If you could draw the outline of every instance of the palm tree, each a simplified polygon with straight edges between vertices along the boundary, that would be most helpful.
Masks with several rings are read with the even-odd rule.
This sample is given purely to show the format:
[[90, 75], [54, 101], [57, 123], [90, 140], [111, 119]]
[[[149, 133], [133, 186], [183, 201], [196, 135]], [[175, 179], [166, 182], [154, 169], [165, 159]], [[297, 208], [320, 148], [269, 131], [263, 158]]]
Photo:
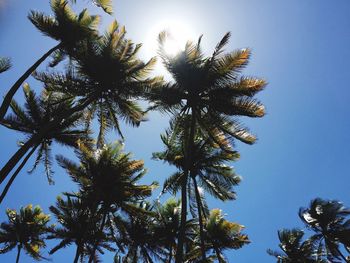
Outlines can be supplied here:
[[104, 232], [99, 232], [99, 226], [101, 222], [101, 215], [94, 213], [89, 209], [86, 206], [80, 198], [71, 197], [70, 195], [66, 195], [66, 201], [60, 197], [57, 198], [56, 205], [50, 207], [50, 211], [54, 214], [60, 226], [57, 226], [51, 230], [51, 234], [46, 238], [51, 239], [58, 239], [62, 241], [52, 248], [49, 253], [52, 254], [61, 249], [74, 243], [76, 246], [76, 254], [73, 262], [77, 263], [80, 257], [82, 259], [90, 254], [95, 244], [99, 244], [96, 249], [101, 253], [103, 253], [102, 249], [106, 249], [110, 251], [115, 251], [109, 244], [112, 238]]
[[[247, 65], [250, 55], [249, 49], [238, 50], [227, 54], [223, 54], [223, 48], [227, 44], [230, 34], [226, 34], [216, 47], [211, 57], [205, 58], [200, 48], [201, 37], [197, 44], [187, 43], [184, 50], [174, 57], [166, 53], [164, 46], [167, 34], [163, 32], [159, 35], [160, 49], [160, 55], [165, 66], [175, 81], [161, 85], [157, 85], [145, 95], [154, 105], [150, 108], [170, 112], [176, 116], [190, 114], [191, 118], [187, 130], [185, 157], [186, 163], [183, 179], [181, 183], [182, 217], [182, 222], [186, 222], [187, 192], [187, 180], [193, 162], [192, 158], [194, 149], [195, 130], [198, 125], [206, 135], [204, 139], [209, 138], [213, 140], [225, 150], [231, 150], [226, 144], [222, 145], [219, 138], [238, 139], [246, 143], [253, 143], [256, 139], [235, 120], [231, 116], [263, 117], [265, 107], [253, 98], [255, 94], [263, 89], [266, 84], [264, 80], [253, 78], [239, 77], [239, 72]], [[179, 263], [183, 254], [184, 226], [183, 224], [179, 236], [179, 243], [176, 260]]]
[[28, 205], [25, 207], [20, 209], [19, 215], [15, 210], [7, 209], [6, 212], [9, 222], [2, 223], [0, 227], [0, 243], [4, 244], [0, 250], [0, 254], [5, 253], [11, 250], [17, 246], [17, 252], [16, 263], [19, 263], [20, 254], [23, 249], [33, 258], [37, 260], [44, 259], [40, 252], [40, 249], [45, 247], [45, 237], [48, 228], [46, 224], [50, 221], [50, 216], [43, 213], [42, 209], [38, 206], [32, 207], [32, 205]]
[[6, 58], [0, 57], [0, 73], [2, 73], [10, 69], [11, 67], [11, 62], [9, 58]]
[[[28, 137], [28, 141], [37, 135], [38, 131], [60, 112], [69, 110], [72, 105], [72, 100], [63, 100], [54, 96], [51, 92], [43, 91], [39, 98], [31, 89], [29, 85], [25, 84], [23, 89], [25, 97], [25, 104], [23, 109], [13, 100], [10, 105], [13, 113], [7, 115], [1, 124], [8, 128], [23, 133]], [[53, 141], [66, 146], [77, 147], [77, 140], [87, 140], [86, 130], [75, 128], [83, 114], [81, 113], [76, 113], [68, 118], [63, 120], [57, 128], [49, 131], [40, 138], [34, 141], [29, 149], [23, 155], [29, 152], [12, 176], [5, 187], [3, 192], [0, 197], [0, 203], [2, 201], [17, 175], [33, 153], [38, 149], [36, 159], [33, 167], [31, 171], [35, 169], [40, 162], [44, 163], [46, 173], [49, 183], [53, 183], [51, 167], [51, 146]], [[16, 165], [16, 161], [11, 161], [12, 168]], [[2, 183], [5, 178], [1, 178]]]
[[277, 263], [325, 263], [329, 261], [322, 259], [324, 252], [322, 247], [317, 247], [313, 239], [311, 238], [303, 242], [304, 231], [297, 229], [288, 230], [287, 228], [282, 230], [278, 231], [278, 235], [280, 243], [279, 246], [282, 251], [282, 253], [278, 251], [274, 251], [270, 249], [267, 251], [269, 255], [273, 256], [277, 259]]
[[39, 12], [33, 11], [29, 14], [28, 18], [34, 25], [38, 29], [44, 34], [60, 42], [48, 51], [31, 66], [13, 85], [6, 94], [0, 108], [0, 121], [3, 119], [9, 107], [13, 97], [22, 84], [36, 69], [42, 62], [51, 55], [54, 54], [54, 61], [50, 64], [54, 65], [63, 59], [66, 54], [70, 55], [74, 54], [76, 47], [84, 40], [88, 38], [92, 38], [97, 36], [96, 30], [98, 25], [99, 18], [96, 16], [90, 16], [85, 8], [78, 16], [70, 8], [66, 0], [51, 0], [51, 6], [54, 16], [47, 16]]
[[205, 224], [205, 237], [207, 249], [212, 249], [220, 263], [226, 262], [222, 253], [225, 249], [238, 249], [250, 242], [247, 235], [241, 233], [244, 227], [243, 226], [233, 222], [227, 221], [224, 217], [221, 210], [217, 209], [210, 210], [210, 214]]
[[[229, 152], [221, 150], [219, 146], [210, 139], [204, 140], [200, 133], [201, 129], [197, 129], [194, 142], [192, 158], [193, 164], [190, 170], [190, 176], [188, 177], [187, 186], [191, 211], [193, 216], [198, 218], [200, 230], [202, 255], [204, 261], [205, 259], [205, 249], [203, 229], [203, 219], [208, 216], [209, 212], [205, 203], [204, 195], [200, 193], [199, 185], [213, 196], [223, 201], [235, 199], [235, 193], [232, 187], [240, 183], [240, 177], [235, 174], [232, 168], [226, 164], [226, 162], [235, 160], [239, 157], [238, 153], [231, 151]], [[184, 135], [181, 131], [176, 134], [173, 130], [174, 126], [171, 122], [171, 128], [161, 138], [166, 147], [165, 152], [154, 153], [153, 157], [167, 162], [171, 165], [175, 165], [179, 170], [165, 181], [163, 192], [169, 191], [175, 194], [180, 190], [182, 178], [185, 171], [185, 154]], [[182, 122], [190, 119], [192, 116], [184, 116]], [[193, 211], [197, 209], [198, 215]]]
[[329, 200], [324, 200], [317, 198], [310, 202], [310, 207], [306, 208], [300, 208], [299, 215], [302, 221], [314, 232], [313, 239], [321, 245], [323, 244], [327, 254], [327, 258], [333, 262], [338, 259], [342, 259], [346, 262], [350, 262], [339, 249], [339, 243], [342, 243], [347, 250], [350, 248], [349, 237], [346, 237], [345, 233], [349, 233], [349, 220], [345, 222], [346, 217], [350, 215], [350, 209], [343, 206], [343, 204], [337, 201]]
[[140, 60], [136, 57], [141, 45], [134, 45], [130, 40], [125, 38], [126, 33], [125, 28], [120, 26], [115, 20], [104, 35], [98, 38], [81, 45], [74, 58], [76, 64], [70, 71], [65, 74], [37, 74], [36, 78], [44, 83], [48, 89], [73, 97], [79, 98], [77, 104], [83, 109], [87, 107], [90, 113], [86, 116], [87, 124], [97, 115], [98, 121], [100, 125], [99, 140], [99, 144], [103, 144], [104, 135], [106, 130], [115, 128], [122, 138], [123, 138], [119, 123], [119, 119], [123, 119], [127, 123], [137, 127], [144, 118], [144, 112], [136, 102], [135, 99], [140, 96], [145, 88], [159, 82], [159, 78], [147, 78], [155, 62], [154, 57], [145, 63]]
[[125, 219], [124, 223], [125, 233], [120, 241], [127, 250], [127, 252], [123, 258], [123, 262], [141, 262], [153, 263], [155, 258], [158, 261], [165, 262], [166, 250], [166, 246], [163, 242], [164, 233], [159, 232], [158, 222], [154, 208], [150, 203], [144, 202], [139, 202], [139, 208], [145, 210], [149, 215], [144, 214], [140, 216], [130, 215]]
[[[100, 231], [102, 232], [108, 220], [117, 212], [122, 212], [128, 215], [135, 216], [144, 213], [144, 210], [136, 206], [135, 202], [141, 201], [152, 194], [152, 190], [158, 185], [155, 182], [150, 185], [141, 185], [137, 182], [144, 176], [145, 172], [142, 160], [131, 160], [131, 154], [122, 152], [123, 147], [121, 143], [116, 143], [113, 145], [106, 145], [102, 148], [90, 148], [85, 145], [81, 144], [78, 156], [81, 164], [77, 164], [61, 156], [56, 157], [59, 163], [80, 187], [80, 193], [86, 205], [95, 213], [99, 213], [103, 216], [100, 226]], [[90, 262], [92, 261], [92, 257], [90, 257]]]

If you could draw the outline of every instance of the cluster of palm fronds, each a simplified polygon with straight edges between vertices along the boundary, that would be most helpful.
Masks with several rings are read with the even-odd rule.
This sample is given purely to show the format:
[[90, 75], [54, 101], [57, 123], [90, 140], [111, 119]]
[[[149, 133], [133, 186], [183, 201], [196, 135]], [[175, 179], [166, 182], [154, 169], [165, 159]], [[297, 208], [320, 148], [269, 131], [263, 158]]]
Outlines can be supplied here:
[[[52, 0], [51, 4], [54, 15], [48, 16], [39, 12], [30, 12], [29, 19], [37, 29], [58, 42], [23, 74], [9, 90], [0, 106], [0, 122], [4, 127], [26, 134], [26, 139], [0, 171], [0, 182], [4, 187], [0, 198], [2, 202], [11, 185], [32, 155], [36, 153], [35, 162], [30, 172], [43, 162], [49, 183], [53, 183], [52, 158], [51, 150], [53, 142], [74, 148], [80, 163], [76, 163], [60, 155], [56, 157], [58, 163], [79, 187], [78, 192], [64, 193], [50, 209], [59, 223], [55, 226], [47, 226], [49, 219], [39, 208], [24, 207], [19, 214], [12, 210], [7, 213], [10, 222], [2, 225], [0, 235], [0, 243], [4, 243], [3, 253], [17, 246], [19, 255], [22, 248], [35, 258], [43, 258], [39, 248], [45, 246], [45, 239], [59, 239], [60, 243], [49, 251], [50, 255], [72, 244], [76, 245], [75, 261], [99, 262], [99, 256], [105, 249], [116, 252], [115, 262], [201, 262], [226, 261], [223, 251], [227, 249], [237, 249], [250, 242], [248, 237], [242, 233], [243, 226], [226, 220], [219, 209], [210, 210], [205, 199], [206, 193], [223, 201], [236, 199], [234, 188], [241, 180], [236, 174], [228, 163], [240, 158], [233, 144], [236, 139], [250, 145], [257, 139], [237, 120], [238, 116], [259, 117], [264, 116], [264, 106], [253, 97], [266, 86], [265, 80], [240, 76], [241, 70], [247, 65], [250, 55], [249, 48], [228, 53], [223, 53], [230, 36], [228, 32], [218, 44], [211, 56], [206, 57], [201, 50], [201, 38], [195, 43], [188, 42], [183, 50], [173, 57], [166, 53], [164, 46], [167, 35], [164, 31], [159, 36], [159, 54], [166, 68], [173, 77], [173, 81], [167, 82], [161, 77], [149, 77], [156, 58], [143, 62], [136, 56], [141, 44], [136, 45], [126, 37], [126, 31], [115, 20], [104, 34], [98, 32], [99, 17], [90, 15], [85, 9], [78, 15], [72, 11], [66, 0]], [[171, 199], [164, 203], [147, 201], [157, 184], [141, 185], [139, 180], [146, 174], [142, 160], [131, 160], [131, 154], [122, 152], [122, 143], [109, 144], [105, 139], [109, 130], [115, 130], [124, 141], [120, 120], [137, 127], [145, 119], [145, 115], [150, 109], [171, 114], [170, 126], [161, 137], [165, 147], [163, 152], [154, 153], [154, 157], [176, 167], [176, 172], [165, 180], [162, 192], [175, 195], [180, 192], [181, 200]], [[39, 96], [24, 81], [31, 75], [44, 86]], [[25, 97], [24, 108], [12, 99], [22, 84]], [[51, 56], [50, 69], [44, 72], [36, 71], [39, 65]], [[0, 73], [11, 68], [10, 60], [3, 57], [0, 61]], [[95, 120], [99, 125], [97, 140], [92, 139], [91, 123]], [[93, 1], [111, 14], [110, 1]], [[140, 99], [148, 101], [151, 106], [143, 110], [138, 103]], [[65, 63], [64, 70], [58, 70], [58, 63]], [[26, 230], [26, 225], [31, 225], [34, 229]], [[30, 219], [23, 214], [31, 214]]]
[[312, 200], [308, 208], [300, 208], [298, 215], [311, 233], [309, 239], [303, 240], [304, 235], [304, 231], [300, 229], [284, 229], [278, 232], [280, 242], [279, 246], [283, 253], [269, 249], [268, 253], [277, 258], [277, 262], [282, 263], [323, 263], [332, 262], [336, 263], [343, 262], [350, 262], [350, 209], [345, 207], [341, 202], [330, 200], [316, 199]]

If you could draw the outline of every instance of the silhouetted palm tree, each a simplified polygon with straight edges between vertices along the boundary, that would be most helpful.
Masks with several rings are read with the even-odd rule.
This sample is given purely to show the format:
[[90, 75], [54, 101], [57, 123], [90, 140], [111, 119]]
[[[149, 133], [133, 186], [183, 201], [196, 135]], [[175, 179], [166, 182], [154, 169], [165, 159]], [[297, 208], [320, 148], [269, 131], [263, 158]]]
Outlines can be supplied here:
[[277, 263], [325, 263], [329, 261], [323, 259], [324, 255], [324, 252], [322, 248], [315, 245], [315, 241], [311, 238], [303, 241], [304, 233], [302, 230], [296, 229], [289, 230], [287, 229], [282, 230], [278, 231], [278, 235], [280, 243], [279, 246], [282, 251], [282, 253], [278, 251], [274, 251], [270, 249], [267, 251], [269, 255], [273, 256], [277, 259]]
[[[160, 49], [160, 55], [165, 66], [175, 81], [162, 85], [158, 85], [151, 89], [146, 96], [154, 105], [150, 108], [170, 112], [177, 115], [191, 114], [191, 119], [187, 128], [186, 149], [185, 153], [186, 167], [181, 185], [182, 215], [182, 222], [186, 222], [187, 192], [187, 181], [193, 161], [192, 160], [196, 126], [200, 127], [205, 135], [204, 140], [209, 137], [226, 150], [231, 150], [227, 143], [221, 144], [223, 135], [230, 139], [235, 138], [247, 143], [253, 143], [256, 139], [235, 120], [229, 117], [234, 116], [263, 117], [265, 108], [253, 98], [256, 93], [263, 89], [266, 83], [262, 80], [254, 78], [239, 77], [239, 73], [248, 62], [250, 51], [246, 49], [236, 51], [223, 55], [223, 49], [229, 38], [230, 34], [226, 34], [216, 47], [211, 57], [205, 58], [200, 48], [201, 37], [197, 44], [186, 43], [185, 50], [173, 57], [165, 52], [164, 45], [167, 34], [163, 32], [159, 35]], [[184, 226], [182, 226], [179, 236], [179, 244], [176, 258], [176, 262], [180, 262], [183, 254]]]
[[[101, 215], [94, 213], [84, 204], [80, 198], [77, 198], [67, 195], [65, 201], [60, 197], [57, 198], [56, 205], [50, 207], [50, 211], [55, 215], [60, 226], [57, 226], [52, 229], [48, 239], [57, 239], [61, 240], [59, 244], [52, 248], [49, 253], [53, 255], [56, 251], [72, 244], [76, 244], [76, 252], [74, 260], [74, 263], [78, 262], [79, 258], [89, 257], [97, 243], [96, 251], [97, 249], [102, 254], [104, 249], [111, 251], [115, 250], [110, 246], [111, 238], [104, 232], [99, 231], [99, 227], [101, 223]], [[97, 258], [97, 255], [93, 256]]]
[[0, 73], [4, 72], [10, 69], [11, 67], [11, 62], [9, 58], [6, 58], [0, 57]]
[[122, 153], [123, 146], [120, 142], [113, 145], [106, 145], [102, 148], [89, 148], [82, 144], [78, 153], [80, 164], [77, 164], [61, 156], [57, 157], [59, 163], [80, 187], [80, 195], [83, 199], [86, 205], [95, 213], [100, 213], [102, 216], [100, 231], [102, 232], [107, 222], [116, 212], [122, 212], [128, 215], [135, 216], [142, 214], [144, 210], [138, 207], [135, 203], [142, 200], [151, 195], [152, 191], [157, 185], [155, 182], [150, 185], [142, 185], [138, 184], [139, 180], [144, 176], [145, 172], [142, 160], [131, 160], [131, 153]]
[[40, 249], [45, 247], [45, 237], [48, 229], [47, 224], [50, 219], [49, 215], [44, 214], [39, 205], [33, 208], [32, 205], [27, 205], [26, 207], [22, 207], [19, 213], [11, 209], [7, 209], [6, 212], [9, 222], [2, 223], [0, 227], [0, 243], [4, 244], [0, 250], [0, 254], [5, 253], [11, 250], [17, 246], [17, 254], [16, 263], [19, 263], [20, 254], [23, 248], [32, 258], [37, 260], [44, 259], [40, 252]]
[[10, 105], [12, 98], [21, 85], [45, 59], [54, 53], [55, 58], [52, 65], [54, 65], [64, 58], [65, 54], [74, 54], [76, 47], [80, 45], [78, 43], [85, 39], [97, 36], [97, 28], [99, 20], [98, 16], [90, 16], [85, 8], [79, 15], [74, 14], [68, 5], [67, 0], [51, 0], [51, 6], [54, 16], [47, 16], [40, 12], [32, 11], [28, 17], [31, 22], [44, 34], [60, 42], [48, 51], [27, 70], [14, 84], [9, 90], [5, 96], [0, 108], [0, 121], [3, 119]]
[[[6, 116], [2, 123], [7, 128], [23, 133], [28, 137], [27, 142], [36, 136], [39, 131], [58, 114], [71, 108], [72, 106], [72, 100], [61, 100], [61, 98], [56, 98], [51, 92], [43, 91], [39, 98], [30, 88], [26, 83], [23, 88], [25, 96], [25, 104], [23, 109], [13, 100], [10, 105], [13, 112]], [[77, 147], [77, 140], [83, 140], [87, 138], [85, 129], [80, 130], [76, 126], [82, 116], [82, 113], [77, 113], [61, 121], [60, 125], [54, 129], [50, 130], [40, 138], [33, 141], [31, 147], [24, 150], [21, 156], [14, 155], [4, 167], [8, 167], [13, 168], [27, 152], [27, 155], [17, 170], [13, 174], [0, 197], [0, 202], [2, 201], [15, 178], [18, 174], [31, 155], [38, 149], [33, 171], [40, 162], [44, 162], [46, 174], [50, 183], [53, 183], [51, 176], [51, 145], [53, 141], [66, 146]], [[0, 177], [0, 182], [3, 182], [6, 176]], [[21, 143], [21, 148], [24, 143]]]
[[299, 215], [302, 220], [306, 225], [308, 227], [315, 232], [312, 238], [321, 245], [323, 244], [327, 254], [327, 258], [333, 262], [338, 259], [342, 259], [346, 262], [350, 262], [339, 249], [339, 244], [343, 243], [344, 247], [348, 250], [350, 246], [349, 240], [349, 236], [343, 235], [346, 233], [350, 233], [349, 229], [350, 219], [345, 222], [346, 217], [350, 215], [350, 209], [343, 206], [343, 204], [337, 201], [324, 200], [317, 198], [310, 202], [310, 207], [306, 208], [300, 208]]
[[[200, 229], [201, 243], [201, 247], [204, 261], [205, 259], [205, 248], [203, 232], [203, 219], [207, 217], [209, 212], [205, 203], [204, 196], [200, 191], [199, 186], [215, 197], [224, 201], [235, 199], [235, 193], [232, 187], [240, 183], [240, 177], [235, 174], [232, 168], [225, 162], [237, 160], [238, 154], [232, 151], [229, 152], [221, 150], [216, 143], [209, 139], [206, 140], [201, 136], [199, 128], [196, 132], [193, 148], [193, 153], [192, 158], [193, 164], [190, 170], [190, 176], [188, 177], [187, 186], [192, 215], [198, 219]], [[175, 194], [180, 190], [185, 170], [185, 157], [184, 153], [186, 148], [184, 135], [181, 131], [176, 134], [173, 130], [174, 126], [171, 122], [171, 127], [165, 134], [161, 136], [162, 140], [166, 147], [164, 152], [154, 154], [153, 157], [167, 162], [171, 165], [174, 165], [180, 170], [165, 180], [163, 192], [169, 191]], [[192, 118], [190, 116], [184, 116], [182, 121]]]

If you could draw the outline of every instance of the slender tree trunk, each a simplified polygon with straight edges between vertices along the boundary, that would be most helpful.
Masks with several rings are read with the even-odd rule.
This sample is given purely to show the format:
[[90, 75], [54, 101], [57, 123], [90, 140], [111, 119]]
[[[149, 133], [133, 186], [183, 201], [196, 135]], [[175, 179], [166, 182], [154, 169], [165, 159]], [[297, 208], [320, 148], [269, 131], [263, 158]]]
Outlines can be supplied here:
[[201, 249], [202, 257], [202, 259], [205, 263], [206, 257], [205, 247], [204, 232], [203, 223], [202, 208], [202, 204], [200, 194], [198, 188], [197, 182], [194, 176], [192, 178], [193, 184], [194, 182], [195, 191], [197, 206], [198, 214], [198, 218], [200, 230]]
[[22, 247], [22, 244], [19, 244], [17, 247], [17, 252], [16, 263], [20, 262], [19, 261], [21, 251]]
[[76, 254], [75, 255], [74, 262], [72, 263], [78, 263], [78, 262], [80, 255], [80, 250], [81, 250], [80, 246], [81, 248], [80, 244], [77, 244]]
[[34, 72], [37, 67], [49, 56], [56, 50], [60, 48], [62, 44], [60, 42], [59, 44], [52, 48], [48, 51], [38, 60], [16, 81], [10, 89], [5, 96], [0, 108], [0, 122], [4, 117], [10, 105], [12, 99], [15, 94], [20, 87], [23, 82], [29, 77], [32, 72]]
[[20, 149], [17, 150], [17, 151], [10, 159], [1, 170], [0, 173], [0, 184], [5, 180], [7, 176], [11, 171], [19, 162], [23, 157], [29, 150], [31, 148], [36, 144], [36, 137], [39, 137], [35, 135], [33, 135], [27, 142], [22, 145]]
[[18, 167], [7, 183], [4, 189], [1, 194], [0, 199], [0, 204], [1, 204], [8, 191], [12, 184], [15, 179], [23, 167], [31, 156], [35, 151], [37, 149], [38, 145], [37, 145], [32, 148], [32, 149], [27, 155], [20, 165]]
[[19, 149], [17, 151], [10, 159], [0, 171], [0, 184], [3, 182], [11, 171], [19, 162], [28, 151], [29, 149], [42, 140], [49, 131], [56, 128], [60, 123], [64, 119], [70, 116], [76, 112], [80, 111], [86, 108], [94, 99], [90, 99], [68, 111], [64, 112], [60, 114], [36, 133]]
[[192, 109], [191, 121], [190, 132], [188, 144], [188, 148], [186, 151], [187, 156], [185, 156], [186, 168], [185, 166], [184, 177], [182, 182], [181, 191], [181, 222], [179, 234], [178, 238], [178, 242], [176, 254], [175, 263], [183, 263], [184, 246], [186, 225], [187, 218], [186, 220], [187, 212], [187, 182], [189, 174], [190, 168], [192, 165], [192, 158], [194, 142], [196, 123], [196, 118], [195, 113]]

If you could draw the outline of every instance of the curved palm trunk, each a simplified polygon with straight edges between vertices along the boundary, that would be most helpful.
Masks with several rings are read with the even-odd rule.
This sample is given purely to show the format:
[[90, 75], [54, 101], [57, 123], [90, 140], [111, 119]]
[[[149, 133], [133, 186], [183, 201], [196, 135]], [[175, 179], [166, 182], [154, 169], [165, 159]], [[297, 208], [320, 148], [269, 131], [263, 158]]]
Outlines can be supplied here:
[[198, 214], [198, 218], [200, 230], [201, 249], [202, 257], [202, 259], [205, 263], [206, 261], [205, 242], [204, 237], [204, 231], [203, 222], [202, 217], [203, 219], [202, 212], [202, 204], [201, 199], [198, 188], [197, 182], [194, 176], [193, 178], [192, 176], [192, 180], [194, 184], [195, 190], [196, 199], [197, 205]]
[[0, 184], [3, 182], [11, 171], [19, 162], [23, 157], [29, 150], [29, 149], [42, 140], [49, 131], [56, 128], [60, 123], [63, 119], [68, 117], [76, 112], [83, 110], [94, 100], [90, 99], [68, 111], [58, 115], [57, 117], [46, 125], [39, 131], [36, 133], [19, 149], [17, 151], [10, 159], [0, 171]]
[[5, 96], [0, 108], [0, 122], [4, 117], [10, 105], [12, 99], [15, 94], [20, 87], [21, 85], [40, 64], [49, 56], [55, 51], [60, 48], [62, 44], [60, 42], [59, 44], [52, 48], [48, 51], [31, 66], [12, 86]]
[[38, 136], [38, 133], [37, 135], [33, 135], [27, 142], [22, 145], [20, 149], [17, 150], [17, 151], [10, 159], [1, 170], [0, 173], [0, 184], [5, 180], [7, 176], [11, 171], [19, 162], [28, 151], [36, 144], [36, 140]]
[[11, 177], [9, 181], [7, 183], [4, 189], [1, 194], [0, 199], [0, 204], [1, 204], [8, 191], [12, 184], [15, 179], [23, 167], [31, 156], [35, 151], [37, 149], [38, 145], [37, 145], [33, 147], [31, 151], [30, 151], [22, 162]]
[[189, 137], [187, 153], [186, 168], [184, 172], [184, 176], [181, 188], [181, 222], [179, 234], [178, 238], [178, 242], [175, 260], [176, 263], [183, 263], [184, 246], [186, 225], [187, 218], [186, 220], [187, 212], [187, 182], [191, 165], [192, 165], [192, 157], [194, 142], [196, 119], [194, 111], [192, 111], [191, 122], [190, 133]]
[[78, 245], [77, 246], [75, 257], [73, 263], [78, 263], [79, 257], [80, 257], [81, 249], [80, 247], [82, 246]]
[[19, 261], [21, 251], [22, 247], [22, 246], [20, 243], [17, 247], [17, 252], [16, 263], [20, 262]]

